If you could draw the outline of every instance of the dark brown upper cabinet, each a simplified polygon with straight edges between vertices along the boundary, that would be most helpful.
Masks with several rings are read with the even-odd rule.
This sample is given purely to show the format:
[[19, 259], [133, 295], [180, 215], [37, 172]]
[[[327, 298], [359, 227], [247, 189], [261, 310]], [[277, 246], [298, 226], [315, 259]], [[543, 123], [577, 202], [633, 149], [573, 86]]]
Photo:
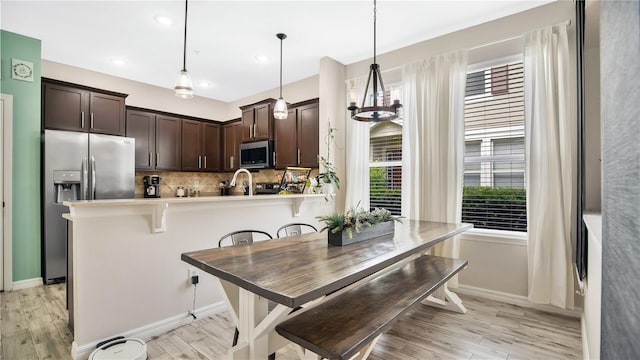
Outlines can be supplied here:
[[222, 170], [226, 171], [233, 171], [238, 169], [239, 165], [239, 146], [242, 141], [242, 123], [241, 119], [237, 119], [237, 120], [224, 125], [223, 130], [223, 141], [224, 145]]
[[242, 111], [242, 116], [241, 120], [242, 124], [242, 142], [248, 142], [272, 139], [273, 137], [273, 107], [275, 103], [276, 99], [267, 99], [257, 103], [240, 107]]
[[318, 168], [319, 138], [319, 104], [316, 99], [315, 102], [297, 107], [297, 132], [296, 130], [299, 155], [298, 156], [298, 165], [304, 167]]
[[155, 170], [155, 135], [156, 115], [152, 113], [132, 110], [126, 110], [126, 136], [131, 137], [135, 139], [135, 166], [136, 170]]
[[319, 149], [319, 108], [317, 98], [290, 106], [287, 119], [281, 120], [274, 120], [274, 139], [276, 156], [275, 165], [276, 168], [284, 168], [288, 166], [318, 167], [318, 161], [317, 157]]
[[177, 171], [181, 170], [181, 120], [177, 118], [166, 116], [149, 111], [129, 109], [126, 112], [126, 136], [135, 138], [135, 166], [136, 170], [148, 171], [158, 170]]
[[177, 171], [181, 170], [181, 126], [182, 120], [178, 118], [161, 115], [156, 115], [156, 130], [155, 143], [156, 149], [155, 170], [168, 170]]
[[126, 94], [108, 92], [48, 79], [43, 79], [43, 126], [47, 129], [51, 129], [94, 133], [124, 136], [126, 132], [125, 125], [125, 102]]
[[287, 119], [274, 119], [274, 126], [275, 167], [280, 169], [289, 166], [298, 166], [298, 152], [296, 124], [297, 124], [297, 114], [298, 112], [296, 108], [289, 108]]
[[220, 125], [190, 120], [182, 120], [182, 171], [216, 171], [220, 170]]

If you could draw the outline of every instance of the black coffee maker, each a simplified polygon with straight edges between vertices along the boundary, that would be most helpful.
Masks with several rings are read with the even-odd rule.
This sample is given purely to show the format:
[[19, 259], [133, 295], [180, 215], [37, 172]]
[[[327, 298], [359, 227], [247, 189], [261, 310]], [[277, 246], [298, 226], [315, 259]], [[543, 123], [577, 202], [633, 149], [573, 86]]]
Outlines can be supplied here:
[[161, 178], [157, 175], [149, 175], [143, 177], [144, 189], [144, 198], [160, 198], [160, 180]]

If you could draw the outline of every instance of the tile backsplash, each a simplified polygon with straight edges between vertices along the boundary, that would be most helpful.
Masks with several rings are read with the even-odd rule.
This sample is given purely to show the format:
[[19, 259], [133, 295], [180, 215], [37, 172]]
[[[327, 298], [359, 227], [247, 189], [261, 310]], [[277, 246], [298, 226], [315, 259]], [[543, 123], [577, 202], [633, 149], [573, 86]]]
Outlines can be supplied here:
[[[176, 197], [177, 186], [182, 186], [185, 190], [190, 189], [196, 191], [200, 191], [201, 196], [210, 195], [220, 195], [220, 183], [223, 181], [230, 181], [233, 176], [233, 172], [220, 172], [216, 173], [194, 172], [156, 172], [136, 171], [135, 182], [135, 193], [136, 197], [143, 197], [144, 192], [143, 177], [147, 175], [159, 175], [161, 179], [160, 182], [161, 197]], [[283, 170], [266, 169], [257, 171], [252, 173], [253, 186], [255, 190], [255, 183], [260, 182], [278, 182], [278, 175], [282, 174]], [[238, 174], [238, 183], [246, 180], [246, 174]], [[242, 186], [238, 186], [230, 191], [233, 192], [242, 193]], [[318, 169], [312, 169], [312, 177], [318, 173]]]

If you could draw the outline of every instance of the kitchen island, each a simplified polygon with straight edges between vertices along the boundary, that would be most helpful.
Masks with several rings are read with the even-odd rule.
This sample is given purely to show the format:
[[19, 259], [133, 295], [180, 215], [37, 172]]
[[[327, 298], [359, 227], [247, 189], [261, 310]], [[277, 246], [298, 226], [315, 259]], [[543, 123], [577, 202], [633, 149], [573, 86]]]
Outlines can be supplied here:
[[[65, 202], [70, 212], [63, 216], [69, 220], [69, 317], [75, 335], [71, 351], [74, 358], [85, 358], [99, 341], [118, 335], [146, 338], [157, 335], [192, 321], [189, 311], [193, 310], [194, 289], [189, 280], [191, 266], [180, 260], [180, 255], [186, 252], [215, 247], [223, 234], [240, 229], [254, 229], [267, 231], [275, 237], [276, 230], [285, 223], [302, 222], [319, 225], [315, 217], [333, 212], [333, 204], [326, 203], [322, 194], [299, 194], [301, 195], [223, 196], [179, 198], [101, 200]], [[200, 272], [195, 308], [195, 316], [225, 311], [222, 292], [211, 275]]]

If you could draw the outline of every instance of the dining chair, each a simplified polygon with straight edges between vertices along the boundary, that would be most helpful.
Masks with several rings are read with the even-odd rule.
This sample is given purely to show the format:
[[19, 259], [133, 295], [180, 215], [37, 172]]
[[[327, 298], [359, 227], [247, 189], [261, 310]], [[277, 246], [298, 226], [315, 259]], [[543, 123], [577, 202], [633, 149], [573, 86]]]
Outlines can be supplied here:
[[[253, 234], [259, 234], [263, 235], [269, 239], [274, 239], [271, 235], [264, 231], [247, 229], [249, 230], [240, 230], [234, 231], [223, 236], [219, 240], [218, 246], [222, 247], [223, 242], [228, 239], [232, 240], [231, 241], [231, 246], [237, 246], [250, 245], [254, 242]], [[234, 330], [234, 336], [232, 342], [232, 346], [237, 345], [239, 334], [237, 327]], [[275, 353], [269, 355], [269, 360], [275, 359]]]
[[312, 225], [304, 223], [289, 223], [291, 224], [286, 224], [280, 227], [277, 231], [277, 237], [280, 238], [281, 236], [281, 232], [284, 232], [284, 236], [298, 236], [302, 234], [302, 228], [311, 228], [315, 232], [317, 232], [317, 228]]
[[269, 239], [274, 239], [269, 233], [259, 230], [249, 230], [238, 230], [227, 234], [221, 237], [218, 244], [221, 248], [223, 243], [226, 239], [231, 239], [231, 246], [249, 245], [253, 243], [254, 239], [254, 234], [259, 234], [263, 235]]

